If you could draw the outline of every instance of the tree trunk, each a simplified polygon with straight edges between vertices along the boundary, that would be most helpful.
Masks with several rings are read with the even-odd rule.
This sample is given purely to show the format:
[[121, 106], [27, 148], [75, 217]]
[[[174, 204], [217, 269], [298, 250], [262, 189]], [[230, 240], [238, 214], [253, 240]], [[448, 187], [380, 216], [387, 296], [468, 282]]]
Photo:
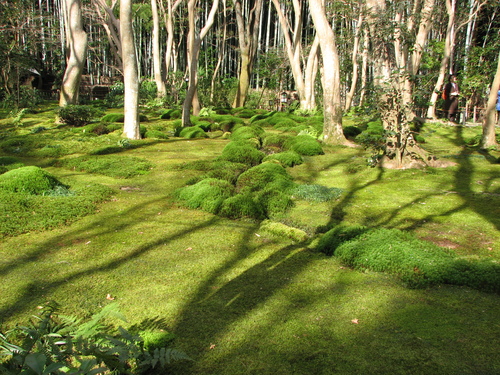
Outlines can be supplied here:
[[139, 85], [137, 61], [135, 47], [132, 22], [132, 0], [120, 0], [120, 35], [122, 50], [123, 71], [124, 81], [124, 135], [130, 139], [140, 139], [138, 106], [139, 94]]
[[87, 49], [87, 35], [82, 25], [81, 4], [79, 0], [65, 0], [65, 15], [66, 47], [66, 68], [62, 83], [59, 104], [62, 108], [69, 104], [77, 104], [79, 96], [79, 91], [81, 79], [86, 57]]
[[[484, 149], [491, 147], [497, 146], [495, 128], [497, 121], [500, 122], [500, 119], [497, 119], [497, 112], [496, 107], [497, 102], [500, 91], [500, 53], [499, 53], [496, 73], [492, 84], [490, 90], [485, 116], [485, 120], [483, 126], [483, 130], [481, 144], [481, 148]], [[500, 117], [500, 112], [499, 110], [498, 115]]]
[[152, 40], [153, 62], [154, 78], [157, 88], [157, 97], [164, 97], [166, 93], [166, 88], [161, 69], [162, 65], [161, 62], [160, 35], [159, 16], [158, 11], [157, 0], [151, 0], [152, 14], [153, 21]]
[[347, 112], [351, 107], [356, 88], [358, 77], [358, 57], [359, 45], [362, 23], [363, 25], [363, 16], [362, 9], [359, 9], [360, 13], [355, 34], [352, 55], [352, 63], [353, 67], [352, 69], [351, 86], [346, 98], [344, 109]]
[[348, 144], [343, 132], [342, 123], [342, 114], [343, 114], [340, 95], [340, 66], [335, 35], [327, 19], [324, 5], [321, 0], [309, 0], [310, 11], [319, 40], [323, 64], [322, 73], [324, 116], [323, 141], [328, 144]]
[[240, 0], [235, 0], [234, 3], [238, 32], [238, 37], [240, 53], [240, 67], [239, 80], [236, 94], [232, 106], [236, 108], [244, 106], [250, 83], [251, 76], [253, 71], [253, 66], [258, 46], [258, 42], [260, 21], [263, 0], [255, 0], [253, 8], [248, 11], [248, 18], [246, 23], [244, 19], [242, 7]]

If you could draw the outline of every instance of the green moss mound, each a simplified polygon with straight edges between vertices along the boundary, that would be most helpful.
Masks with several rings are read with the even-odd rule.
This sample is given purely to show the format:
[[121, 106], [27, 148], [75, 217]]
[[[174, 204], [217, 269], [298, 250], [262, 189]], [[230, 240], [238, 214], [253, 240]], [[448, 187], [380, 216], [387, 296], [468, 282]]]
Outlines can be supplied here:
[[60, 162], [60, 165], [67, 168], [90, 173], [95, 173], [117, 178], [130, 178], [134, 176], [148, 173], [153, 167], [152, 163], [142, 158], [125, 156], [111, 155], [92, 155], [90, 156], [83, 156], [64, 160]]
[[289, 189], [285, 187], [285, 190], [280, 189], [276, 186], [270, 185], [265, 189], [255, 193], [255, 198], [257, 202], [262, 208], [267, 218], [272, 218], [277, 217], [285, 212], [289, 209], [295, 205], [289, 193], [285, 192]]
[[157, 130], [147, 130], [145, 134], [145, 138], [150, 138], [163, 139], [167, 139], [169, 138], [167, 134], [161, 131]]
[[123, 123], [124, 121], [124, 114], [120, 113], [110, 113], [105, 115], [101, 118], [101, 122], [118, 122]]
[[182, 116], [182, 111], [179, 109], [169, 109], [161, 114], [160, 117], [162, 119], [172, 120], [175, 119], [180, 119]]
[[58, 179], [41, 168], [34, 166], [27, 166], [8, 171], [0, 176], [0, 190], [15, 193], [24, 193], [36, 195], [43, 195], [53, 190], [57, 187], [67, 187], [57, 180]]
[[139, 332], [139, 335], [143, 341], [144, 348], [148, 351], [153, 351], [156, 349], [160, 349], [169, 346], [175, 338], [175, 334], [159, 329], [154, 330], [147, 330]]
[[235, 129], [231, 135], [230, 139], [234, 141], [249, 140], [253, 140], [258, 147], [261, 143], [260, 136], [265, 132], [262, 128], [258, 126], [242, 126]]
[[270, 183], [279, 183], [282, 181], [285, 183], [291, 182], [291, 178], [288, 174], [285, 168], [278, 164], [269, 162], [266, 162], [253, 167], [241, 174], [238, 179], [236, 185], [238, 191], [256, 191], [265, 189]]
[[190, 185], [198, 182], [206, 178], [215, 178], [228, 181], [232, 184], [235, 184], [239, 175], [248, 169], [250, 167], [248, 165], [240, 163], [235, 163], [227, 161], [221, 160], [217, 160], [213, 161], [204, 161], [198, 162], [193, 164], [191, 168], [199, 170], [206, 171], [203, 175], [196, 177], [186, 183]]
[[179, 199], [185, 202], [188, 207], [196, 209], [198, 208], [211, 213], [217, 214], [224, 200], [228, 198], [234, 194], [234, 186], [227, 181], [213, 178], [207, 178], [193, 185], [179, 189], [176, 194]]
[[284, 151], [286, 152], [282, 152], [266, 156], [263, 160], [263, 162], [270, 161], [277, 161], [284, 167], [292, 167], [296, 165], [299, 165], [303, 163], [303, 158], [299, 154], [294, 151]]
[[291, 138], [291, 136], [282, 134], [278, 134], [266, 133], [262, 138], [262, 145], [264, 148], [282, 150], [287, 141]]
[[264, 214], [261, 206], [257, 204], [251, 195], [247, 194], [238, 194], [224, 200], [219, 211], [219, 215], [225, 217], [233, 219], [243, 218], [262, 219], [264, 218]]
[[418, 239], [411, 234], [400, 230], [382, 228], [369, 230], [359, 227], [344, 228], [340, 227], [326, 233], [320, 242], [319, 249], [326, 253], [332, 253], [346, 264], [356, 269], [365, 269], [397, 275], [409, 287], [418, 288], [441, 284], [448, 284], [466, 286], [487, 291], [500, 292], [500, 264], [487, 260], [470, 261], [458, 258], [432, 243]]
[[289, 139], [284, 145], [285, 149], [294, 151], [301, 155], [308, 156], [323, 155], [324, 152], [319, 142], [313, 137], [309, 135], [303, 134], [305, 135], [298, 135]]
[[193, 127], [185, 127], [181, 129], [179, 133], [179, 137], [190, 139], [199, 138], [207, 138], [208, 136], [204, 130], [200, 127], [196, 126], [191, 126]]
[[218, 160], [224, 160], [237, 163], [241, 163], [246, 164], [252, 166], [259, 164], [265, 156], [263, 152], [256, 149], [255, 145], [250, 142], [246, 141], [232, 141], [225, 146]]
[[296, 242], [302, 242], [307, 240], [308, 236], [306, 232], [297, 228], [291, 227], [282, 223], [269, 220], [264, 220], [260, 226], [260, 230], [271, 234], [279, 237], [288, 238]]

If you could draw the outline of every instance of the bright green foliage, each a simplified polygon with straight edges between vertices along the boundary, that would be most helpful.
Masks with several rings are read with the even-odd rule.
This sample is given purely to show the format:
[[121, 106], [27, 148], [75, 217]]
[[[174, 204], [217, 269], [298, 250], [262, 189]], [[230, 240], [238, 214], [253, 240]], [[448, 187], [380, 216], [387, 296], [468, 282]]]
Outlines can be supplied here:
[[40, 195], [52, 190], [58, 186], [65, 186], [52, 175], [39, 167], [33, 166], [28, 166], [11, 170], [1, 175], [0, 176], [0, 190], [11, 192], [25, 193], [29, 194]]
[[286, 151], [274, 154], [273, 154], [266, 156], [263, 160], [263, 162], [276, 160], [277, 161], [284, 167], [292, 167], [296, 165], [299, 165], [303, 163], [303, 160], [301, 156], [297, 153], [293, 151]]
[[7, 357], [7, 361], [0, 365], [0, 373], [31, 375], [66, 374], [94, 375], [103, 373], [142, 374], [149, 373], [157, 367], [164, 368], [173, 361], [191, 359], [182, 352], [165, 347], [171, 342], [157, 336], [153, 338], [147, 332], [143, 333], [149, 341], [121, 327], [116, 327], [106, 322], [110, 316], [125, 321], [115, 304], [111, 304], [106, 306], [98, 313], [85, 322], [75, 317], [62, 316], [57, 313], [57, 304], [51, 303], [43, 309], [41, 316], [34, 316], [30, 324], [16, 327], [0, 335], [0, 355]]
[[255, 202], [251, 194], [237, 194], [233, 196], [226, 199], [222, 204], [219, 213], [220, 216], [227, 217], [233, 219], [244, 218], [244, 217], [256, 219], [264, 219], [264, 214], [261, 206]]
[[203, 210], [214, 214], [218, 213], [223, 201], [234, 194], [234, 186], [227, 181], [213, 178], [207, 178], [193, 185], [184, 187], [177, 191], [177, 197], [184, 201], [189, 208], [199, 208]]
[[118, 122], [123, 123], [124, 121], [124, 114], [122, 113], [108, 113], [102, 117], [100, 121], [103, 122]]
[[69, 125], [76, 126], [83, 126], [91, 122], [94, 118], [99, 116], [102, 112], [100, 110], [92, 106], [86, 105], [68, 105], [59, 109], [59, 117], [62, 122]]
[[198, 138], [207, 138], [208, 136], [202, 128], [197, 126], [193, 126], [191, 127], [185, 127], [180, 131], [179, 136], [183, 138], [191, 139]]
[[320, 155], [325, 154], [319, 142], [313, 137], [309, 135], [299, 135], [291, 138], [284, 145], [285, 149], [294, 151], [301, 155], [308, 156]]
[[303, 199], [308, 201], [317, 202], [325, 202], [336, 199], [342, 194], [343, 190], [335, 187], [330, 188], [325, 186], [315, 184], [309, 185], [301, 184], [303, 185], [297, 185], [293, 191], [293, 196], [299, 199]]
[[253, 167], [241, 174], [238, 178], [236, 186], [238, 191], [259, 191], [263, 190], [271, 183], [280, 183], [282, 180], [286, 183], [290, 182], [291, 178], [288, 174], [285, 168], [278, 164], [269, 162], [266, 162]]
[[149, 330], [140, 331], [139, 335], [143, 341], [143, 345], [145, 350], [150, 351], [171, 345], [173, 340], [175, 339], [175, 335], [167, 331], [159, 329], [147, 329]]
[[246, 141], [232, 141], [225, 146], [223, 150], [219, 159], [233, 162], [237, 163], [241, 163], [253, 166], [259, 164], [265, 156], [263, 152], [256, 149], [255, 145], [250, 142]]
[[104, 155], [96, 156], [92, 155], [90, 156], [84, 156], [62, 160], [61, 165], [67, 168], [74, 169], [91, 173], [95, 173], [118, 178], [129, 178], [134, 176], [148, 173], [153, 168], [153, 164], [143, 158], [123, 156], [111, 155]]

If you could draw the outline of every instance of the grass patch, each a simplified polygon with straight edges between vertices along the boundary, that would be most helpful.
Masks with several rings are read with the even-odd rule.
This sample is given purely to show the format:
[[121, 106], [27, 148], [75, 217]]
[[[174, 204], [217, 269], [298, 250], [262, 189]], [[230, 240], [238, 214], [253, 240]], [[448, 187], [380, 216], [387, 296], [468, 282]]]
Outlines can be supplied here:
[[84, 156], [62, 160], [60, 164], [66, 168], [92, 173], [101, 174], [107, 176], [121, 178], [130, 178], [139, 175], [149, 173], [153, 167], [152, 163], [142, 158], [126, 156], [104, 155], [98, 156]]

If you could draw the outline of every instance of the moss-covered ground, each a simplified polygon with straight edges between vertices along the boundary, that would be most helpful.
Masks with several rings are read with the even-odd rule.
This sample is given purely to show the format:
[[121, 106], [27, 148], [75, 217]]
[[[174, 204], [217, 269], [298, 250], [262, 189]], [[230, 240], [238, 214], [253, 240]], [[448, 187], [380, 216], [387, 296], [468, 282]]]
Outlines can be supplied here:
[[[263, 232], [258, 221], [224, 219], [202, 211], [185, 208], [173, 199], [175, 191], [201, 172], [178, 167], [183, 163], [217, 157], [229, 141], [221, 138], [145, 140], [119, 151], [120, 156], [139, 157], [153, 164], [151, 171], [127, 179], [83, 172], [56, 163], [66, 158], [91, 154], [93, 150], [118, 143], [120, 132], [92, 137], [53, 123], [53, 111], [27, 115], [16, 127], [6, 119], [0, 124], [0, 131], [26, 140], [0, 153], [17, 158], [25, 164], [41, 166], [68, 185], [90, 182], [103, 184], [115, 190], [112, 200], [99, 205], [98, 211], [67, 226], [0, 239], [0, 331], [24, 322], [49, 300], [57, 300], [65, 314], [88, 316], [107, 304], [117, 302], [131, 325], [159, 317], [176, 336], [175, 344], [195, 360], [173, 365], [171, 374], [458, 374], [500, 374], [500, 296], [468, 288], [444, 285], [423, 289], [409, 289], [394, 276], [367, 271], [351, 270], [334, 258], [313, 251], [307, 242], [299, 243]], [[290, 212], [275, 220], [305, 231], [312, 239], [318, 231], [338, 223], [405, 229], [461, 257], [500, 260], [500, 166], [497, 152], [486, 154], [465, 146], [465, 142], [480, 133], [480, 127], [454, 127], [442, 124], [426, 124], [421, 132], [427, 141], [424, 147], [442, 159], [455, 161], [455, 166], [441, 169], [409, 170], [385, 170], [367, 167], [369, 152], [360, 148], [324, 147], [325, 155], [304, 157], [304, 164], [287, 169], [297, 182], [344, 189], [342, 194], [331, 202], [298, 201]], [[37, 152], [48, 145], [58, 145], [59, 154], [41, 157]], [[146, 126], [168, 124], [151, 116]], [[40, 125], [48, 129], [37, 133], [31, 131]]]

